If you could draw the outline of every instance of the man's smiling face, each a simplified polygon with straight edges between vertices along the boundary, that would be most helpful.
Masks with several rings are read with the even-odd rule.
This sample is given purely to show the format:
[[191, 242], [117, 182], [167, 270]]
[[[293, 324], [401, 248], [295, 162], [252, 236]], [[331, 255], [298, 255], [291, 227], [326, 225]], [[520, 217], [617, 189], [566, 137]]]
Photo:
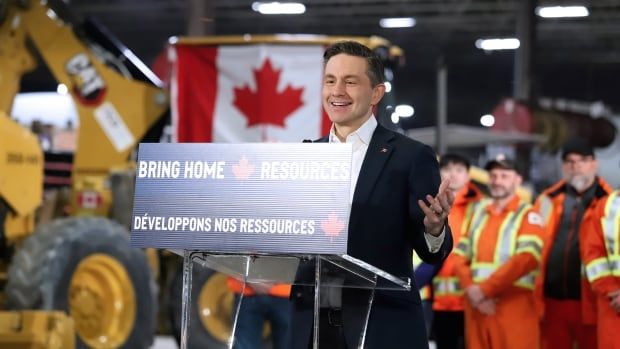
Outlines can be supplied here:
[[338, 126], [359, 127], [372, 114], [372, 107], [378, 103], [383, 95], [384, 87], [382, 83], [373, 87], [367, 72], [368, 64], [365, 58], [343, 54], [339, 54], [330, 58], [325, 65], [322, 93], [323, 106], [331, 121]]

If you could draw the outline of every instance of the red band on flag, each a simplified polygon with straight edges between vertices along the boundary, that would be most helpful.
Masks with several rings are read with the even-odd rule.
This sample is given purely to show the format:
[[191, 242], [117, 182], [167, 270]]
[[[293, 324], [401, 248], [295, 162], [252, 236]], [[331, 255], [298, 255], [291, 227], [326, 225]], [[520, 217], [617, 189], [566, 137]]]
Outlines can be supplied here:
[[328, 114], [325, 112], [324, 108], [321, 107], [321, 136], [324, 136], [329, 134], [332, 123], [329, 118]]
[[218, 77], [216, 65], [217, 53], [217, 47], [197, 47], [178, 45], [177, 50], [177, 76], [178, 90], [177, 103], [178, 107], [177, 138], [178, 142], [211, 142], [213, 133], [213, 117], [217, 92], [217, 81]]

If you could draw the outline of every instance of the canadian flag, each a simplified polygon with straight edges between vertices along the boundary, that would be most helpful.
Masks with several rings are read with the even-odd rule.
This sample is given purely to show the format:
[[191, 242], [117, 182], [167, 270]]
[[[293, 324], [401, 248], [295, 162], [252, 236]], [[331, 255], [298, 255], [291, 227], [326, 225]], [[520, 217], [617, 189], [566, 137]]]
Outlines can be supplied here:
[[77, 200], [79, 207], [90, 209], [95, 209], [102, 204], [102, 198], [100, 194], [96, 192], [88, 191], [83, 191], [78, 193]]
[[304, 139], [315, 139], [327, 133], [331, 124], [321, 107], [321, 93], [323, 65], [322, 60], [324, 47], [320, 45], [270, 45], [208, 46], [178, 44], [173, 48], [172, 97], [172, 114], [173, 136], [177, 142], [299, 142]]

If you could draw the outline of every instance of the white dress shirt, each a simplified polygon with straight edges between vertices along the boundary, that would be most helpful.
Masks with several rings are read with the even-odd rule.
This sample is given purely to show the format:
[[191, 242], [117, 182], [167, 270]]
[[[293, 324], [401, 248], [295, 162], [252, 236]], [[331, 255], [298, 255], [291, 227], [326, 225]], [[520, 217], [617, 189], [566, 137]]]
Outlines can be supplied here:
[[[363, 161], [373, 134], [378, 124], [373, 114], [370, 118], [355, 131], [347, 136], [345, 142], [352, 144], [353, 155], [352, 153], [351, 176], [350, 199], [349, 203], [352, 204], [354, 194]], [[440, 235], [434, 236], [425, 232], [424, 235], [430, 252], [433, 253], [439, 251], [444, 239], [445, 228]], [[329, 143], [342, 143], [335, 133], [335, 125], [332, 125], [329, 136]]]

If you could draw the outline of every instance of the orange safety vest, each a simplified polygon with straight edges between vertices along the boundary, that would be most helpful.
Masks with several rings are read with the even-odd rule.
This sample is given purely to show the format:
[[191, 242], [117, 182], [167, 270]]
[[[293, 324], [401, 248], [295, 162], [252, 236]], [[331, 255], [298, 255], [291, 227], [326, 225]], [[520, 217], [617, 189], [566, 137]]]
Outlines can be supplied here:
[[[287, 298], [290, 296], [291, 286], [290, 284], [274, 284], [270, 289], [268, 293], [269, 295], [277, 297]], [[241, 294], [243, 287], [243, 282], [231, 277], [227, 277], [227, 285], [229, 290], [237, 294]], [[244, 291], [244, 296], [252, 296], [256, 294], [254, 290], [248, 284]]]
[[586, 270], [586, 274], [597, 299], [597, 329], [598, 349], [620, 349], [620, 345], [614, 332], [620, 328], [620, 318], [615, 310], [611, 307], [608, 293], [620, 290], [620, 191], [615, 191], [606, 198], [599, 200], [592, 214], [584, 217], [583, 223], [590, 233], [584, 236], [580, 242], [580, 253]]
[[[434, 277], [432, 282], [434, 299], [433, 306], [433, 310], [438, 311], [463, 311], [464, 307], [463, 300], [463, 289], [460, 285], [455, 269], [455, 259], [454, 254], [450, 254], [444, 262], [438, 274]], [[483, 196], [479, 189], [473, 183], [469, 183], [457, 193], [448, 220], [455, 247], [459, 243], [459, 239], [470, 223], [476, 204], [479, 203]]]
[[596, 207], [591, 214], [584, 218], [583, 224], [589, 228], [590, 233], [586, 235], [580, 243], [580, 248], [583, 262], [585, 266], [587, 277], [592, 286], [592, 289], [598, 294], [605, 297], [610, 292], [620, 289], [620, 191], [615, 191], [606, 198], [599, 201]]
[[513, 289], [524, 290], [533, 290], [543, 247], [542, 237], [543, 233], [542, 220], [529, 203], [521, 202], [516, 194], [500, 214], [493, 211], [493, 202], [485, 201], [475, 209], [470, 225], [466, 232], [461, 238], [454, 252], [457, 260], [457, 273], [464, 289], [474, 283], [479, 285], [487, 298], [496, 298]]
[[[542, 309], [544, 309], [544, 274], [553, 242], [556, 236], [563, 212], [563, 204], [565, 196], [567, 184], [565, 180], [561, 180], [543, 192], [536, 200], [535, 207], [541, 215], [544, 223], [545, 229], [541, 271], [536, 281], [535, 293], [537, 304]], [[596, 298], [592, 291], [585, 274], [585, 267], [582, 267], [581, 299], [582, 323], [591, 325], [596, 324]], [[612, 189], [602, 178], [597, 177], [595, 184], [597, 186], [594, 198], [588, 207], [585, 209], [579, 231], [579, 237], [580, 241], [590, 234], [589, 230], [583, 223], [585, 217], [591, 215], [599, 200], [611, 193]]]

